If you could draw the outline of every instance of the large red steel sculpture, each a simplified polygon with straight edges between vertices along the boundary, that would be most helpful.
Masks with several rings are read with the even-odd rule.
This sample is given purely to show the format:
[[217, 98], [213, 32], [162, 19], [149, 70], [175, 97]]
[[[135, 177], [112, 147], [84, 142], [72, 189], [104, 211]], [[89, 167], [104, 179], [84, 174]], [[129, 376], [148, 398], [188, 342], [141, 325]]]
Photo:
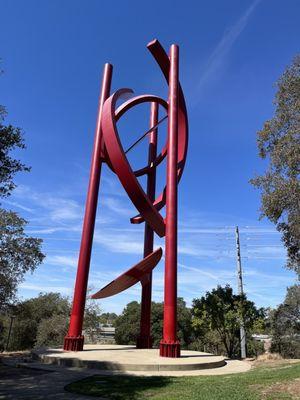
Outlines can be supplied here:
[[[119, 293], [140, 281], [142, 290], [140, 335], [137, 340], [137, 348], [151, 348], [152, 344], [150, 331], [152, 278], [152, 271], [162, 257], [162, 249], [153, 250], [154, 233], [161, 237], [165, 237], [165, 272], [163, 337], [160, 343], [160, 355], [166, 357], [180, 357], [180, 344], [177, 338], [177, 195], [178, 183], [182, 175], [186, 159], [188, 140], [188, 124], [185, 100], [179, 80], [179, 49], [177, 45], [171, 45], [169, 57], [157, 39], [148, 44], [148, 48], [161, 70], [169, 86], [168, 101], [153, 95], [143, 95], [132, 97], [116, 109], [116, 102], [125, 95], [134, 95], [131, 89], [121, 89], [110, 95], [112, 67], [109, 63], [105, 65], [100, 96], [90, 177], [82, 235], [69, 331], [64, 341], [64, 350], [78, 351], [83, 350], [84, 337], [82, 335], [82, 328], [90, 262], [102, 162], [106, 163], [112, 171], [116, 174], [139, 214], [130, 219], [132, 224], [139, 224], [145, 222], [144, 241], [144, 259], [117, 278], [92, 296], [95, 299], [105, 298]], [[142, 103], [150, 103], [150, 129], [125, 152], [122, 146], [117, 127], [118, 120], [129, 110]], [[149, 137], [148, 164], [143, 168], [133, 171], [125, 155], [140, 140], [145, 136]], [[167, 181], [164, 190], [156, 197], [156, 168], [167, 157]], [[160, 154], [157, 154], [157, 137], [158, 125], [168, 117], [168, 132], [167, 141]], [[147, 191], [144, 191], [137, 178], [147, 175]], [[159, 107], [165, 110], [166, 116], [158, 121]], [[166, 217], [161, 216], [160, 211], [166, 204]]]

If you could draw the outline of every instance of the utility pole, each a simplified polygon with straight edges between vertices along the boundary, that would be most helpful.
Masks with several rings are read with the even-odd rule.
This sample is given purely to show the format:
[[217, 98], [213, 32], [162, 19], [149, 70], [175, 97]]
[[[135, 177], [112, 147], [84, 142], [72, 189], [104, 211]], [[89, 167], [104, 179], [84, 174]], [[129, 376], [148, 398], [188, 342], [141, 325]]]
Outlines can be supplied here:
[[[237, 266], [238, 288], [238, 292], [241, 296], [244, 294], [243, 287], [242, 269], [241, 262], [240, 243], [238, 226], [236, 226], [236, 239], [237, 261]], [[244, 320], [243, 315], [242, 315], [240, 323], [240, 336], [241, 354], [241, 358], [244, 359], [246, 358], [246, 336], [244, 324]]]

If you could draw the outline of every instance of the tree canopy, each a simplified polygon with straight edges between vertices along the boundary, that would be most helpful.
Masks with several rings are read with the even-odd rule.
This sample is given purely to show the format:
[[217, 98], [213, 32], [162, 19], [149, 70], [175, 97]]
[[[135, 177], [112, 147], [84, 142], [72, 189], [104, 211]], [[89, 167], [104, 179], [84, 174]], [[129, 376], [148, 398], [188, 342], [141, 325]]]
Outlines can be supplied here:
[[24, 232], [26, 221], [18, 216], [15, 212], [0, 209], [0, 294], [0, 307], [7, 304], [14, 299], [18, 284], [22, 281], [25, 273], [29, 271], [34, 271], [37, 266], [42, 262], [44, 256], [40, 249], [42, 240], [40, 239], [29, 237]]
[[17, 127], [12, 126], [11, 124], [7, 125], [4, 124], [4, 120], [6, 113], [4, 106], [0, 106], [0, 197], [5, 197], [11, 194], [12, 191], [16, 186], [13, 180], [16, 173], [22, 171], [28, 171], [31, 169], [19, 160], [12, 157], [11, 152], [17, 148], [24, 149], [25, 145], [23, 135], [21, 129]]
[[[115, 323], [115, 339], [117, 344], [135, 344], [137, 336], [139, 335], [140, 323], [140, 304], [134, 300], [125, 307], [121, 315], [116, 318]], [[178, 337], [181, 341], [181, 344], [185, 347], [190, 343], [192, 334], [191, 323], [191, 316], [190, 309], [187, 308], [185, 302], [182, 298], [178, 298], [177, 302], [178, 318]], [[157, 347], [162, 337], [163, 321], [163, 303], [152, 302], [151, 323], [151, 334], [153, 341], [153, 345]]]
[[277, 91], [275, 99], [275, 113], [272, 119], [266, 121], [262, 129], [257, 134], [257, 141], [260, 157], [269, 161], [268, 167], [264, 175], [252, 179], [251, 183], [261, 190], [261, 208], [262, 216], [266, 216], [270, 221], [276, 224], [277, 228], [282, 234], [282, 239], [287, 251], [288, 258], [287, 267], [294, 270], [300, 275], [300, 184], [299, 180], [300, 166], [300, 55], [297, 55], [293, 62], [285, 71], [277, 83]]
[[272, 335], [273, 337], [271, 351], [280, 353], [283, 357], [290, 358], [300, 358], [300, 284], [295, 284], [287, 289], [287, 293], [284, 302], [280, 304], [273, 314], [272, 329]]
[[[41, 250], [42, 240], [27, 236], [25, 232], [26, 221], [14, 212], [0, 209], [0, 309], [11, 302], [15, 297], [18, 284], [23, 280], [25, 272], [32, 271], [42, 262], [44, 255]], [[5, 111], [4, 107], [0, 107], [0, 198], [9, 196], [16, 185], [13, 180], [16, 173], [20, 171], [28, 171], [30, 168], [11, 156], [11, 152], [17, 148], [25, 148], [23, 136], [20, 128], [16, 128], [11, 125], [5, 125], [4, 122]]]
[[[13, 330], [9, 347], [10, 350], [21, 350], [44, 346], [61, 346], [68, 329], [71, 306], [69, 298], [61, 295], [60, 293], [51, 292], [49, 293], [41, 293], [36, 297], [24, 301], [20, 301], [10, 305], [10, 313], [0, 315], [0, 349], [4, 347], [8, 332], [10, 321], [10, 315], [14, 316]], [[88, 300], [85, 309], [84, 332], [87, 340], [93, 342], [97, 341], [97, 330], [99, 326], [100, 313], [100, 309], [97, 302]]]
[[206, 341], [210, 346], [214, 341], [217, 345], [223, 345], [227, 354], [230, 358], [239, 354], [240, 336], [240, 323], [243, 318], [246, 331], [250, 331], [258, 319], [263, 319], [263, 311], [256, 308], [253, 302], [246, 299], [245, 295], [234, 295], [231, 287], [227, 284], [224, 288], [220, 286], [198, 299], [193, 299], [192, 310], [193, 317], [192, 324], [195, 333], [195, 337], [205, 342]]
[[[9, 349], [13, 349], [20, 350], [32, 348], [36, 345], [40, 346], [47, 345], [55, 345], [62, 343], [67, 330], [67, 323], [70, 310], [70, 305], [68, 299], [62, 296], [58, 293], [40, 293], [38, 297], [16, 303], [10, 307], [10, 314], [14, 315], [13, 333], [12, 334]], [[9, 324], [9, 317], [3, 314], [0, 323], [3, 327], [3, 338], [2, 340], [6, 338]]]

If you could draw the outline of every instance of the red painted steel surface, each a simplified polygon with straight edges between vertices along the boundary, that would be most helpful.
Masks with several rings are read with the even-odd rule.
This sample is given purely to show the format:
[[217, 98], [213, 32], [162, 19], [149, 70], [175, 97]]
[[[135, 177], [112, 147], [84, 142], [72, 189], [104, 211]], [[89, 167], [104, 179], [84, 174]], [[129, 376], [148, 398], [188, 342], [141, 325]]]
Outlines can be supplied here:
[[141, 261], [137, 264], [124, 273], [115, 280], [110, 283], [90, 297], [93, 299], [97, 299], [109, 297], [117, 294], [129, 288], [135, 284], [140, 281], [145, 274], [149, 274], [152, 270], [159, 262], [162, 256], [162, 249], [158, 248], [157, 250], [151, 253]]
[[178, 185], [177, 180], [177, 159], [178, 137], [178, 111], [179, 105], [178, 101], [179, 85], [178, 73], [179, 65], [179, 49], [177, 45], [172, 45], [170, 51], [169, 95], [168, 142], [167, 175], [166, 208], [166, 230], [165, 253], [165, 273], [164, 296], [164, 309], [163, 338], [160, 344], [160, 355], [166, 357], [180, 357], [180, 345], [177, 339], [177, 189]]
[[87, 196], [85, 212], [80, 249], [78, 264], [74, 294], [72, 310], [70, 321], [69, 330], [64, 342], [64, 350], [83, 350], [83, 342], [82, 329], [88, 278], [92, 245], [97, 206], [101, 171], [103, 142], [101, 127], [102, 110], [104, 102], [110, 94], [110, 90], [112, 75], [112, 65], [105, 64], [103, 75], [101, 91], [100, 95], [93, 151], [88, 192]]
[[[120, 89], [107, 99], [103, 108], [103, 114], [101, 124], [105, 146], [109, 160], [112, 165], [114, 170], [132, 202], [147, 222], [157, 234], [161, 237], [165, 235], [165, 226], [163, 218], [156, 209], [146, 194], [135, 176], [133, 171], [128, 161], [121, 143], [118, 132], [116, 123], [115, 106], [118, 98], [127, 93], [133, 92], [129, 89]], [[165, 105], [164, 101], [158, 97], [149, 95], [139, 96], [136, 105], [145, 102], [156, 102]]]
[[[179, 82], [178, 93], [178, 102], [179, 106], [178, 115], [178, 183], [182, 175], [185, 164], [187, 152], [188, 144], [188, 122], [186, 106], [184, 97], [182, 89]], [[170, 60], [167, 54], [157, 39], [155, 39], [148, 44], [147, 47], [156, 61], [160, 68], [168, 84], [169, 84], [169, 80]], [[155, 201], [154, 205], [158, 211], [165, 206], [166, 198], [166, 187]], [[140, 223], [144, 221], [143, 216], [139, 215], [132, 218], [131, 221], [133, 223]], [[166, 144], [161, 154], [158, 158], [159, 159], [166, 156], [167, 148], [167, 144]]]
[[[166, 236], [164, 312], [163, 338], [160, 344], [160, 355], [167, 357], [180, 357], [180, 345], [176, 335], [177, 326], [177, 187], [185, 166], [188, 142], [188, 124], [185, 100], [178, 76], [179, 56], [178, 46], [172, 44], [169, 57], [157, 39], [148, 44], [148, 48], [161, 70], [169, 86], [169, 96], [168, 103], [160, 97], [148, 94], [132, 97], [116, 109], [116, 101], [125, 95], [134, 93], [129, 89], [122, 89], [109, 96], [111, 82], [112, 66], [106, 64], [104, 74], [99, 106], [92, 163], [77, 273], [70, 327], [64, 343], [64, 350], [82, 350], [83, 345], [82, 326], [93, 235], [102, 162], [106, 162], [119, 179], [139, 214], [130, 219], [133, 224], [145, 222], [144, 247], [144, 259], [94, 295], [93, 298], [103, 298], [119, 293], [141, 280], [142, 286], [142, 308], [141, 331], [138, 346], [151, 347], [150, 327], [152, 276], [152, 270], [158, 263], [162, 255], [161, 247], [153, 253], [154, 232], [161, 237]], [[151, 105], [150, 137], [148, 165], [134, 172], [128, 161], [118, 133], [117, 122], [128, 110], [142, 103], [150, 103]], [[159, 106], [166, 111], [168, 118], [168, 141], [157, 156], [157, 124]], [[156, 169], [167, 156], [167, 183], [162, 192], [155, 198]], [[147, 174], [148, 181], [146, 194], [137, 178]], [[160, 211], [166, 204], [166, 219], [161, 216]]]
[[[142, 286], [141, 307], [140, 332], [139, 336], [137, 339], [137, 348], [152, 348], [151, 327], [151, 308], [152, 286], [152, 271], [150, 273], [144, 276], [141, 281]], [[144, 257], [148, 256], [153, 251], [154, 235], [153, 229], [150, 227], [148, 223], [145, 223], [144, 234]], [[151, 166], [157, 156], [157, 129], [154, 129], [149, 135], [148, 158], [148, 166]], [[155, 199], [156, 177], [156, 169], [152, 168], [147, 175], [147, 195], [153, 203]], [[157, 125], [158, 121], [158, 104], [154, 102], [155, 103], [151, 103], [150, 116], [150, 128]]]

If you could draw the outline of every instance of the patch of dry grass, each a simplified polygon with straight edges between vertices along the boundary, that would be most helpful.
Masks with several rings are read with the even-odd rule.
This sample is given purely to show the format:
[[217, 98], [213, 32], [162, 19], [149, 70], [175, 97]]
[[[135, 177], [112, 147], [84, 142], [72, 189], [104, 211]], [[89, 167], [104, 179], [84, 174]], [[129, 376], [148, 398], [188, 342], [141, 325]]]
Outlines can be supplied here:
[[283, 359], [279, 354], [275, 353], [267, 353], [260, 356], [251, 363], [255, 367], [275, 368], [282, 367], [288, 367], [288, 365], [296, 363], [299, 363], [300, 361], [299, 359]]
[[300, 378], [291, 381], [283, 382], [277, 382], [272, 384], [268, 386], [262, 385], [253, 385], [253, 388], [257, 390], [261, 395], [261, 400], [278, 399], [285, 399], [300, 400]]

